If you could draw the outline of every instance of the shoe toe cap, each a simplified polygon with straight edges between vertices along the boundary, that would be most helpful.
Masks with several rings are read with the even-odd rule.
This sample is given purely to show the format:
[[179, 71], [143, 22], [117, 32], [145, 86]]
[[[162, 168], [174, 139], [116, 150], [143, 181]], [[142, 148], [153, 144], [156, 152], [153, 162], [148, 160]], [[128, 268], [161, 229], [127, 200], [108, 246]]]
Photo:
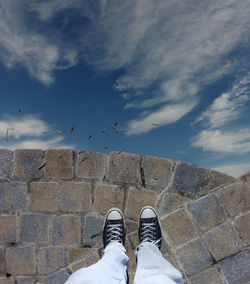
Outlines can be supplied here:
[[150, 207], [147, 207], [143, 209], [141, 214], [141, 218], [153, 218], [157, 217], [157, 216], [154, 210]]
[[111, 210], [113, 211], [110, 211], [107, 217], [108, 220], [118, 220], [123, 219], [123, 217], [120, 212], [116, 210]]

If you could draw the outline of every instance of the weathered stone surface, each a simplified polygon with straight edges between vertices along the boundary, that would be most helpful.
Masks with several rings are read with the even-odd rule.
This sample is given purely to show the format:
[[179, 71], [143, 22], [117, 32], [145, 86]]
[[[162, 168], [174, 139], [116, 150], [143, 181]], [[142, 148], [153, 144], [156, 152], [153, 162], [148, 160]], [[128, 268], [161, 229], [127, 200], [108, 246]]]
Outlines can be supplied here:
[[13, 275], [31, 275], [35, 273], [36, 272], [35, 259], [35, 249], [31, 247], [12, 247], [7, 249], [6, 259], [7, 265], [7, 272]]
[[250, 171], [247, 172], [247, 173], [243, 175], [239, 178], [242, 182], [250, 184]]
[[161, 220], [163, 231], [166, 227], [166, 232], [173, 245], [176, 246], [183, 244], [188, 241], [197, 236], [197, 234], [191, 220], [188, 215], [186, 209], [182, 209], [176, 212], [175, 212]]
[[87, 247], [82, 247], [80, 248], [70, 248], [68, 252], [68, 262], [74, 262], [76, 261], [84, 258], [90, 254], [94, 251], [96, 252], [96, 249], [91, 248]]
[[[85, 221], [85, 225], [84, 232], [83, 236], [84, 238], [83, 242], [84, 246], [98, 247], [102, 247], [103, 243], [102, 238], [102, 232], [104, 220], [104, 217], [96, 216], [86, 216]], [[92, 239], [91, 237], [92, 235]]]
[[64, 216], [56, 216], [52, 218], [52, 241], [54, 245], [65, 244], [70, 245], [74, 245], [72, 244], [78, 245], [80, 241], [81, 227], [81, 221], [79, 216], [76, 216], [66, 215]]
[[47, 274], [55, 271], [62, 267], [66, 264], [66, 256], [63, 248], [57, 247], [49, 247], [45, 248], [40, 248], [38, 252], [38, 272], [42, 274]]
[[231, 216], [241, 213], [245, 211], [250, 208], [250, 187], [245, 184], [239, 183], [235, 183], [233, 184], [228, 186], [224, 188], [220, 191], [220, 196], [226, 207], [226, 208]]
[[0, 274], [5, 272], [5, 252], [3, 248], [0, 248]]
[[44, 243], [48, 242], [48, 224], [49, 218], [47, 215], [41, 214], [23, 214], [21, 217], [21, 221], [20, 228], [21, 226], [20, 233], [20, 240], [21, 242], [30, 243], [28, 242], [37, 243]]
[[205, 231], [212, 228], [217, 225], [221, 223], [226, 219], [225, 214], [223, 208], [220, 204], [220, 202], [216, 195], [213, 194], [205, 197], [190, 204], [190, 210], [193, 215], [195, 221], [201, 231]]
[[0, 275], [0, 284], [14, 284], [14, 278], [12, 277], [1, 277]]
[[208, 182], [208, 176], [209, 170], [201, 167], [197, 166], [184, 162], [177, 162], [176, 165], [174, 176], [172, 184], [172, 189], [184, 195], [189, 196], [193, 198], [203, 195], [204, 195], [206, 186], [207, 186]]
[[138, 230], [138, 222], [133, 221], [129, 220], [125, 220], [126, 234], [129, 234]]
[[160, 208], [160, 214], [163, 215], [170, 213], [179, 207], [183, 205], [190, 200], [191, 199], [189, 199], [178, 194], [172, 193], [167, 193], [165, 194], [164, 194]]
[[197, 275], [193, 276], [194, 277], [189, 278], [190, 283], [193, 284], [226, 284], [221, 274], [216, 267], [212, 267], [207, 270], [202, 272]]
[[250, 249], [243, 251], [237, 255], [231, 258], [227, 259], [221, 263], [221, 269], [227, 280], [229, 284], [245, 284], [249, 283], [250, 279]]
[[174, 161], [157, 157], [151, 156], [143, 156], [142, 159], [142, 164], [141, 164], [144, 171], [145, 178], [145, 182], [146, 186], [159, 186], [163, 188], [168, 186], [171, 177], [174, 164]]
[[58, 185], [57, 183], [49, 182], [35, 182], [30, 184], [30, 191], [31, 203], [30, 208], [32, 211], [41, 212], [46, 212], [46, 211], [50, 212], [57, 211], [59, 206], [58, 207], [59, 201], [59, 190]]
[[45, 152], [45, 160], [47, 163], [45, 167], [44, 168], [45, 176], [49, 178], [54, 178], [59, 179], [57, 178], [66, 179], [70, 179], [74, 177], [73, 164], [73, 151], [70, 149], [62, 149], [58, 150], [49, 150]]
[[90, 183], [84, 182], [64, 182], [62, 186], [62, 190], [61, 207], [62, 211], [68, 212], [72, 211], [79, 212], [84, 211], [88, 211], [90, 207], [92, 198], [91, 193], [91, 187]]
[[227, 224], [224, 224], [219, 227], [215, 228], [215, 230], [209, 232], [204, 235], [203, 238], [205, 244], [208, 249], [212, 254], [217, 261], [218, 261], [234, 253], [237, 253], [239, 249], [243, 246], [243, 243], [239, 236], [238, 232], [235, 229], [230, 223], [225, 223]]
[[17, 238], [17, 228], [16, 230], [17, 223], [16, 216], [14, 215], [1, 215], [0, 218], [0, 244], [10, 243], [12, 242], [16, 242]]
[[0, 183], [0, 211], [1, 213], [4, 209], [5, 201], [5, 188], [4, 183]]
[[250, 212], [249, 212], [244, 215], [241, 216], [235, 220], [235, 223], [236, 227], [240, 233], [240, 235], [243, 241], [248, 245], [250, 245]]
[[64, 269], [60, 270], [51, 274], [45, 278], [43, 283], [46, 284], [60, 284], [65, 283], [68, 278], [71, 275], [65, 270], [67, 269]]
[[124, 200], [124, 190], [121, 188], [117, 186], [111, 185], [99, 185], [96, 189], [94, 203], [94, 210], [99, 213], [106, 214], [110, 208], [116, 207], [117, 208], [122, 209]]
[[209, 253], [203, 243], [200, 239], [199, 239], [189, 243], [181, 248], [177, 250], [177, 256], [180, 262], [184, 268], [187, 275], [190, 276], [195, 274], [204, 269], [208, 267], [212, 264], [212, 259]]
[[14, 173], [16, 177], [26, 179], [36, 178], [40, 178], [43, 174], [43, 170], [39, 170], [39, 169], [43, 164], [44, 152], [41, 150], [20, 149], [19, 149], [15, 151], [15, 156], [14, 154], [15, 159], [14, 168]]
[[27, 209], [26, 195], [27, 193], [27, 186], [25, 183], [15, 182], [12, 182], [8, 183], [1, 183], [0, 185], [0, 189], [2, 197], [4, 201], [3, 208], [8, 211], [11, 212], [22, 211]]
[[89, 267], [89, 266], [94, 264], [98, 261], [100, 260], [100, 256], [98, 255], [97, 251], [92, 251], [92, 253], [88, 254], [85, 258], [71, 265], [70, 264], [70, 269], [73, 273], [74, 272], [80, 269], [85, 267]]
[[0, 179], [4, 179], [12, 177], [13, 173], [13, 152], [8, 150], [2, 149], [0, 149]]
[[106, 172], [107, 158], [108, 157], [104, 154], [102, 153], [83, 151], [77, 153], [76, 174], [77, 177], [79, 178], [96, 179], [101, 180], [103, 179]]
[[218, 172], [214, 171], [210, 171], [208, 179], [209, 179], [209, 181], [206, 189], [209, 190], [213, 189], [224, 184], [231, 183], [235, 181], [236, 180], [232, 177], [228, 175]]
[[130, 188], [129, 190], [127, 202], [126, 203], [125, 216], [132, 219], [137, 220], [140, 212], [143, 207], [148, 205], [154, 207], [156, 201], [157, 195], [155, 191], [147, 190], [142, 190], [135, 188]]
[[128, 183], [133, 184], [138, 182], [139, 180], [140, 167], [139, 169], [140, 162], [140, 156], [133, 154], [128, 154], [112, 152], [110, 155], [109, 160], [108, 180], [113, 183]]
[[34, 277], [29, 276], [25, 277], [18, 277], [17, 284], [36, 284], [37, 282], [36, 283], [36, 278]]

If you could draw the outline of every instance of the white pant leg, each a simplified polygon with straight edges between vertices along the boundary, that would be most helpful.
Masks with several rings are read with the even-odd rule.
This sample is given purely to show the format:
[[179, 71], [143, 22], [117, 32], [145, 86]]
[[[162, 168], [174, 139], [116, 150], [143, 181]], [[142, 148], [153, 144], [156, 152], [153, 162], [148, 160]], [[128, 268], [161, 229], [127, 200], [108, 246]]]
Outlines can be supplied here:
[[64, 284], [126, 284], [127, 278], [127, 272], [126, 274], [128, 263], [128, 257], [126, 254], [126, 250], [123, 245], [117, 242], [111, 242], [105, 249], [102, 258], [96, 263], [86, 268], [83, 268], [73, 273]]
[[134, 284], [184, 284], [182, 274], [165, 259], [160, 251], [157, 246], [149, 242], [146, 242], [140, 245], [140, 250], [136, 251], [137, 261], [137, 268], [134, 280]]

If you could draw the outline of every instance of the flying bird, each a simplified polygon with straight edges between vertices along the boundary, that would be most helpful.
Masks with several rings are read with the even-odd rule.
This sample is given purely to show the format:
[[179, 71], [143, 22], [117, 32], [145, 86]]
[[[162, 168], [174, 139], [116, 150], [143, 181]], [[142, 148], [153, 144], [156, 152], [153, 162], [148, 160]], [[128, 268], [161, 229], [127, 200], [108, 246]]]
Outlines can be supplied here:
[[88, 139], [91, 139], [93, 137], [90, 135], [89, 134]]
[[117, 126], [118, 122], [115, 122], [112, 127], [118, 135], [119, 132]]
[[19, 109], [18, 108], [17, 113], [19, 113], [23, 110]]
[[105, 133], [106, 127], [105, 127], [101, 130], [102, 134], [104, 134]]
[[75, 128], [75, 125], [73, 125], [70, 132], [72, 133], [70, 134], [72, 134]]
[[107, 147], [106, 145], [104, 148], [105, 150], [109, 148]]
[[152, 124], [152, 125], [157, 127], [158, 125], [159, 124], [153, 123]]

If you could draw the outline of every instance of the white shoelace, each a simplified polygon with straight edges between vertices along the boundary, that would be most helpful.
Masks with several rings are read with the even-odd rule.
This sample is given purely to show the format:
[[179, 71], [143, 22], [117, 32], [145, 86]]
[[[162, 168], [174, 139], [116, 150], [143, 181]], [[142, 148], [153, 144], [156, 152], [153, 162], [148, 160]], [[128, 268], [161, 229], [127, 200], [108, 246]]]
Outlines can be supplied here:
[[[153, 240], [156, 238], [155, 224], [153, 223], [145, 223], [143, 224], [142, 225], [142, 231], [141, 235], [142, 243], [145, 242], [149, 242], [153, 244], [158, 245], [160, 243], [161, 239], [161, 238], [157, 240]], [[140, 248], [140, 245], [139, 246]]]
[[107, 227], [107, 237], [108, 235], [107, 241], [108, 243], [112, 241], [122, 241], [123, 231], [122, 224], [108, 224]]

